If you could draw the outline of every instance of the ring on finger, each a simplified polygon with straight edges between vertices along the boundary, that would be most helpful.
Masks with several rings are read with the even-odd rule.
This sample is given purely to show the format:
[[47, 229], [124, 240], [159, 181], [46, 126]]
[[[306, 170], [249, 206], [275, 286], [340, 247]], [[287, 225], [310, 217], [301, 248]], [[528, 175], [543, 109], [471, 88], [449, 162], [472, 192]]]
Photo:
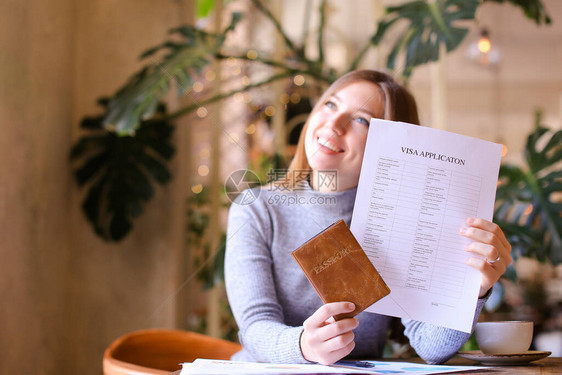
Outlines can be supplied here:
[[497, 255], [499, 256], [495, 259], [494, 260], [490, 260], [486, 258], [486, 262], [491, 265], [497, 263], [499, 260], [500, 262], [501, 256]]

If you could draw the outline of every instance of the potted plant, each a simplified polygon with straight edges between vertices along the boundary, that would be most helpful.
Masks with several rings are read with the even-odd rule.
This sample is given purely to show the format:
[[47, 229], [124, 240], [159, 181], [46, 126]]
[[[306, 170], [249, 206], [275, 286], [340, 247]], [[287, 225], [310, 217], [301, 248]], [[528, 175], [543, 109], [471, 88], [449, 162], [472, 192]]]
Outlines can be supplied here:
[[494, 218], [495, 222], [502, 228], [513, 248], [513, 254], [515, 259], [521, 256], [534, 258], [541, 262], [550, 262], [553, 266], [562, 263], [562, 130], [554, 132], [541, 125], [542, 121], [541, 111], [537, 111], [534, 130], [527, 138], [524, 154], [526, 166], [519, 166], [508, 164], [502, 165], [500, 169]]
[[[324, 35], [327, 0], [322, 0], [319, 7], [320, 21], [317, 33], [318, 56], [314, 59], [306, 55], [304, 46], [293, 42], [262, 0], [251, 0], [256, 10], [264, 15], [282, 37], [288, 53], [278, 61], [251, 48], [245, 51], [231, 51], [225, 45], [226, 36], [237, 27], [242, 15], [234, 12], [228, 26], [219, 33], [210, 32], [191, 25], [185, 25], [171, 29], [169, 38], [161, 44], [145, 51], [140, 57], [146, 65], [131, 77], [114, 95], [104, 102], [104, 113], [96, 118], [98, 123], [93, 130], [87, 117], [81, 125], [86, 130], [74, 149], [72, 157], [76, 165], [76, 176], [80, 185], [88, 189], [83, 205], [84, 211], [98, 234], [108, 241], [120, 241], [132, 230], [134, 218], [141, 214], [145, 202], [151, 199], [153, 182], [164, 185], [170, 178], [166, 163], [171, 156], [169, 138], [158, 134], [156, 142], [165, 143], [163, 154], [157, 150], [156, 162], [149, 161], [151, 172], [134, 177], [143, 180], [143, 191], [139, 191], [135, 183], [124, 183], [117, 179], [104, 179], [107, 170], [122, 164], [129, 157], [118, 149], [125, 143], [128, 150], [148, 150], [146, 142], [138, 137], [142, 123], [155, 118], [167, 127], [176, 119], [200, 107], [234, 95], [240, 92], [298, 75], [306, 76], [318, 84], [334, 82], [338, 74], [324, 60]], [[510, 3], [522, 9], [526, 16], [538, 24], [551, 22], [541, 0], [443, 0], [425, 1], [417, 0], [386, 8], [386, 16], [379, 21], [377, 32], [368, 37], [347, 70], [357, 68], [368, 50], [383, 43], [391, 46], [387, 59], [387, 68], [406, 80], [416, 66], [438, 59], [442, 45], [449, 53], [459, 46], [468, 33], [468, 28], [458, 24], [463, 20], [474, 20], [477, 8], [486, 2]], [[212, 94], [172, 113], [164, 113], [158, 109], [174, 83], [180, 96], [190, 89], [201, 71], [215, 60], [233, 59], [272, 68], [272, 73], [261, 80], [242, 84], [230, 91]], [[133, 156], [126, 167], [144, 171], [148, 164]], [[199, 1], [207, 13], [214, 7], [214, 0]], [[110, 196], [132, 197], [132, 202], [124, 207], [121, 200]], [[115, 140], [116, 136], [124, 138], [124, 142]]]

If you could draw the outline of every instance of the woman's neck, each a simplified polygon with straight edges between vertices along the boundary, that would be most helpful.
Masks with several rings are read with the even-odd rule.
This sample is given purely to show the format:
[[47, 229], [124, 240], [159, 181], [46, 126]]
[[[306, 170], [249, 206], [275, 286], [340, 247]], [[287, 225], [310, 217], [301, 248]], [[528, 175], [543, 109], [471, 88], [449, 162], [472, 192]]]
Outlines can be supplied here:
[[324, 171], [320, 171], [312, 170], [310, 177], [310, 185], [313, 190], [321, 192], [339, 192], [351, 189], [357, 187], [357, 181], [353, 182], [347, 181], [339, 176], [337, 170]]

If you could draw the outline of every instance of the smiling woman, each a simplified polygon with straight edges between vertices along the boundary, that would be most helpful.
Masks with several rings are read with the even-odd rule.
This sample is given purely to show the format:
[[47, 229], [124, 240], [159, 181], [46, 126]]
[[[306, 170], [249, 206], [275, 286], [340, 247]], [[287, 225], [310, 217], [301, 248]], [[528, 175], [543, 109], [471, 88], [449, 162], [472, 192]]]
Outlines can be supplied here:
[[[367, 129], [371, 117], [419, 124], [417, 106], [412, 95], [389, 76], [381, 72], [366, 70], [358, 70], [346, 74], [331, 85], [318, 101], [303, 129], [294, 157], [290, 165], [287, 177], [294, 186], [303, 178], [309, 178], [308, 173], [312, 173], [311, 184], [322, 178], [312, 171], [322, 169], [338, 169], [338, 184], [343, 183], [339, 189], [343, 190], [356, 186], [363, 156], [364, 145], [367, 137]], [[342, 154], [339, 158], [331, 158], [333, 162], [327, 162], [328, 157], [321, 158], [322, 154], [327, 155], [331, 153]], [[347, 166], [344, 171], [330, 164], [340, 160]], [[356, 164], [346, 165], [349, 161]], [[328, 164], [321, 167], [323, 161]], [[341, 143], [345, 137], [346, 144]], [[348, 180], [354, 183], [349, 185]]]
[[[307, 158], [314, 174], [324, 170], [338, 170], [338, 189], [346, 190], [356, 185], [358, 180], [367, 136], [370, 117], [380, 117], [384, 110], [384, 98], [378, 87], [370, 82], [354, 82], [329, 97], [309, 119], [305, 137], [305, 150]], [[312, 181], [316, 180], [313, 175]], [[346, 168], [342, 168], [345, 164]]]
[[[353, 317], [336, 321], [331, 317], [355, 311], [355, 305], [345, 301], [324, 304], [289, 253], [341, 218], [350, 224], [362, 162], [368, 131], [369, 122], [372, 117], [418, 123], [416, 104], [412, 96], [389, 76], [375, 71], [361, 70], [348, 73], [336, 81], [318, 101], [303, 128], [296, 152], [285, 179], [254, 191], [258, 198], [248, 206], [239, 199], [231, 206], [228, 225], [225, 265], [225, 281], [230, 304], [240, 330], [239, 335], [243, 348], [233, 359], [251, 361], [331, 364], [343, 358], [381, 358], [392, 317], [362, 312]], [[402, 319], [410, 344], [426, 362], [441, 363], [452, 357], [471, 335], [466, 333], [411, 320]], [[504, 240], [503, 234], [494, 224], [478, 219], [464, 233], [475, 241], [465, 251], [501, 255], [505, 262], [510, 261], [509, 246]], [[498, 262], [493, 264], [473, 263], [483, 274], [482, 291], [474, 317], [476, 321], [491, 286], [505, 270], [505, 263]], [[335, 199], [335, 204], [321, 204], [328, 197]]]

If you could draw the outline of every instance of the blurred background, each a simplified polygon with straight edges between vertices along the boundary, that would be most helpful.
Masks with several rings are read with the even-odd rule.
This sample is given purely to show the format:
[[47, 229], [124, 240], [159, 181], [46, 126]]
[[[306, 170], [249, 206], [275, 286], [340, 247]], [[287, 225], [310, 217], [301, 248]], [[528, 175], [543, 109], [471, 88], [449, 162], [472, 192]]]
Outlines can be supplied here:
[[[562, 122], [562, 1], [546, 0], [531, 3], [545, 5], [532, 19], [511, 1], [476, 2], [472, 14], [457, 25], [468, 30], [449, 53], [438, 47], [437, 61], [410, 67], [404, 57], [389, 68], [386, 60], [401, 31], [391, 27], [383, 37], [376, 33], [387, 8], [408, 2], [379, 0], [325, 1], [273, 0], [269, 1], [121, 0], [3, 0], [0, 4], [0, 294], [0, 373], [69, 374], [100, 374], [104, 349], [116, 338], [134, 330], [157, 327], [193, 330], [234, 340], [236, 328], [230, 316], [221, 281], [224, 227], [230, 195], [246, 185], [245, 177], [231, 173], [250, 168], [262, 184], [289, 160], [308, 110], [324, 86], [351, 67], [359, 55], [358, 68], [385, 69], [408, 85], [418, 102], [422, 124], [505, 144], [503, 163], [530, 172], [546, 191], [532, 190], [530, 180], [507, 176], [506, 189], [498, 197], [497, 218], [509, 227], [517, 262], [501, 284], [482, 319], [532, 319], [544, 339], [533, 346], [562, 356], [562, 270], [561, 225], [560, 150]], [[529, 166], [528, 135], [535, 134], [530, 144], [538, 154]], [[235, 13], [243, 13], [242, 20], [228, 28]], [[168, 32], [182, 24], [190, 27]]]

